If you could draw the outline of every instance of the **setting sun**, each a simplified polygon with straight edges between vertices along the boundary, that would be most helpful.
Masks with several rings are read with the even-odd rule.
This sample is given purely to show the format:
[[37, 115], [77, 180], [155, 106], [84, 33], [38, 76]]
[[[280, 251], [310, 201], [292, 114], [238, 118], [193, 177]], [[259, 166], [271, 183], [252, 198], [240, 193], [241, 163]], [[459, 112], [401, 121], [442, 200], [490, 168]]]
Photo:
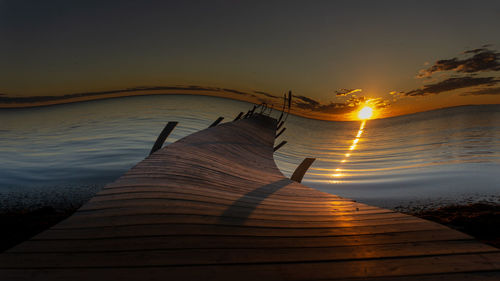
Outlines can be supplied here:
[[365, 106], [358, 112], [358, 118], [363, 120], [371, 118], [373, 114], [373, 109], [371, 107]]

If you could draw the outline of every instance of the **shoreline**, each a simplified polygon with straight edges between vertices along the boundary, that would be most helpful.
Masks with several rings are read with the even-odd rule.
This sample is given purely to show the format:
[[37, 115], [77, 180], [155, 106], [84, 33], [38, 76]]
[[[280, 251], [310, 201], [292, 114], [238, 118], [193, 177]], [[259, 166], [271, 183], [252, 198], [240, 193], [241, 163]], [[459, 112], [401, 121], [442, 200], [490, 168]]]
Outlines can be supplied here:
[[[478, 203], [462, 204], [453, 204], [441, 207], [433, 208], [429, 208], [425, 207], [413, 209], [399, 210], [395, 208], [396, 211], [439, 223], [459, 231], [467, 234], [484, 243], [495, 247], [500, 248], [500, 203], [479, 202]], [[3, 230], [0, 234], [0, 252], [3, 252], [45, 230], [49, 228], [70, 216], [80, 207], [56, 208], [49, 206], [45, 206], [34, 209], [20, 209], [0, 212], [0, 224]]]
[[400, 211], [400, 212], [438, 223], [467, 234], [484, 243], [496, 247], [500, 249], [500, 204], [491, 202], [475, 202], [477, 203], [459, 204], [454, 204], [433, 208], [417, 208], [412, 210]]

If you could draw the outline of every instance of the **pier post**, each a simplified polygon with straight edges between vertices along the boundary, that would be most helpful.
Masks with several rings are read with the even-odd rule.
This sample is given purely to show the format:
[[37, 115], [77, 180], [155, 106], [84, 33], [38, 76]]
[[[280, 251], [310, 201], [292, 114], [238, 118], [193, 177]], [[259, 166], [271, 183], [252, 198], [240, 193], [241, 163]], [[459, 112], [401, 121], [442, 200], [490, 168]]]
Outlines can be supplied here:
[[210, 128], [218, 125], [224, 118], [225, 117], [220, 117], [214, 121], [209, 127]]
[[291, 177], [291, 180], [295, 181], [299, 183], [301, 182], [305, 174], [309, 168], [315, 160], [315, 158], [305, 158], [302, 162], [296, 169], [294, 172]]
[[179, 123], [177, 122], [168, 122], [158, 137], [151, 150], [149, 155], [153, 154], [155, 152], [160, 149], [163, 145], [166, 139], [176, 126]]

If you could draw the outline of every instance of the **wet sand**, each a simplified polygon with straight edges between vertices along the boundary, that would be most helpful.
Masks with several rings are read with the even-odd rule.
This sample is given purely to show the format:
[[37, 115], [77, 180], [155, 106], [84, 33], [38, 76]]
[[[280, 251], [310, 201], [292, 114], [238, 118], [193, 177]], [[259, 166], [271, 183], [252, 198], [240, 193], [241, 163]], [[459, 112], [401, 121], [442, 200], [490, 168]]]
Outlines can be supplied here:
[[470, 235], [483, 242], [494, 246], [500, 249], [500, 204], [488, 203], [471, 203], [473, 204], [461, 205], [450, 205], [433, 209], [424, 209], [406, 213], [428, 220], [434, 221]]

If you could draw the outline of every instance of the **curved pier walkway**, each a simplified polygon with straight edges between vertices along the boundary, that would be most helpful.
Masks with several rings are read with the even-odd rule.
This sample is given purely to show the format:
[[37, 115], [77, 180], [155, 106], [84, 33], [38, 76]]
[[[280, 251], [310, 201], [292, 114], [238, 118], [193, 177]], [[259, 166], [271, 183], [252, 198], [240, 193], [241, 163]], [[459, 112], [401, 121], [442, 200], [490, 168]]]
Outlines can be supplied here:
[[388, 210], [370, 206], [309, 188], [284, 177], [274, 163], [273, 151], [276, 129], [276, 119], [258, 115], [250, 118], [224, 124], [195, 133], [165, 147], [138, 164], [115, 182], [108, 185], [72, 216], [44, 232], [0, 255], [0, 280], [92, 280], [259, 280], [500, 280], [500, 253], [498, 249], [478, 242], [466, 235], [438, 224]]

